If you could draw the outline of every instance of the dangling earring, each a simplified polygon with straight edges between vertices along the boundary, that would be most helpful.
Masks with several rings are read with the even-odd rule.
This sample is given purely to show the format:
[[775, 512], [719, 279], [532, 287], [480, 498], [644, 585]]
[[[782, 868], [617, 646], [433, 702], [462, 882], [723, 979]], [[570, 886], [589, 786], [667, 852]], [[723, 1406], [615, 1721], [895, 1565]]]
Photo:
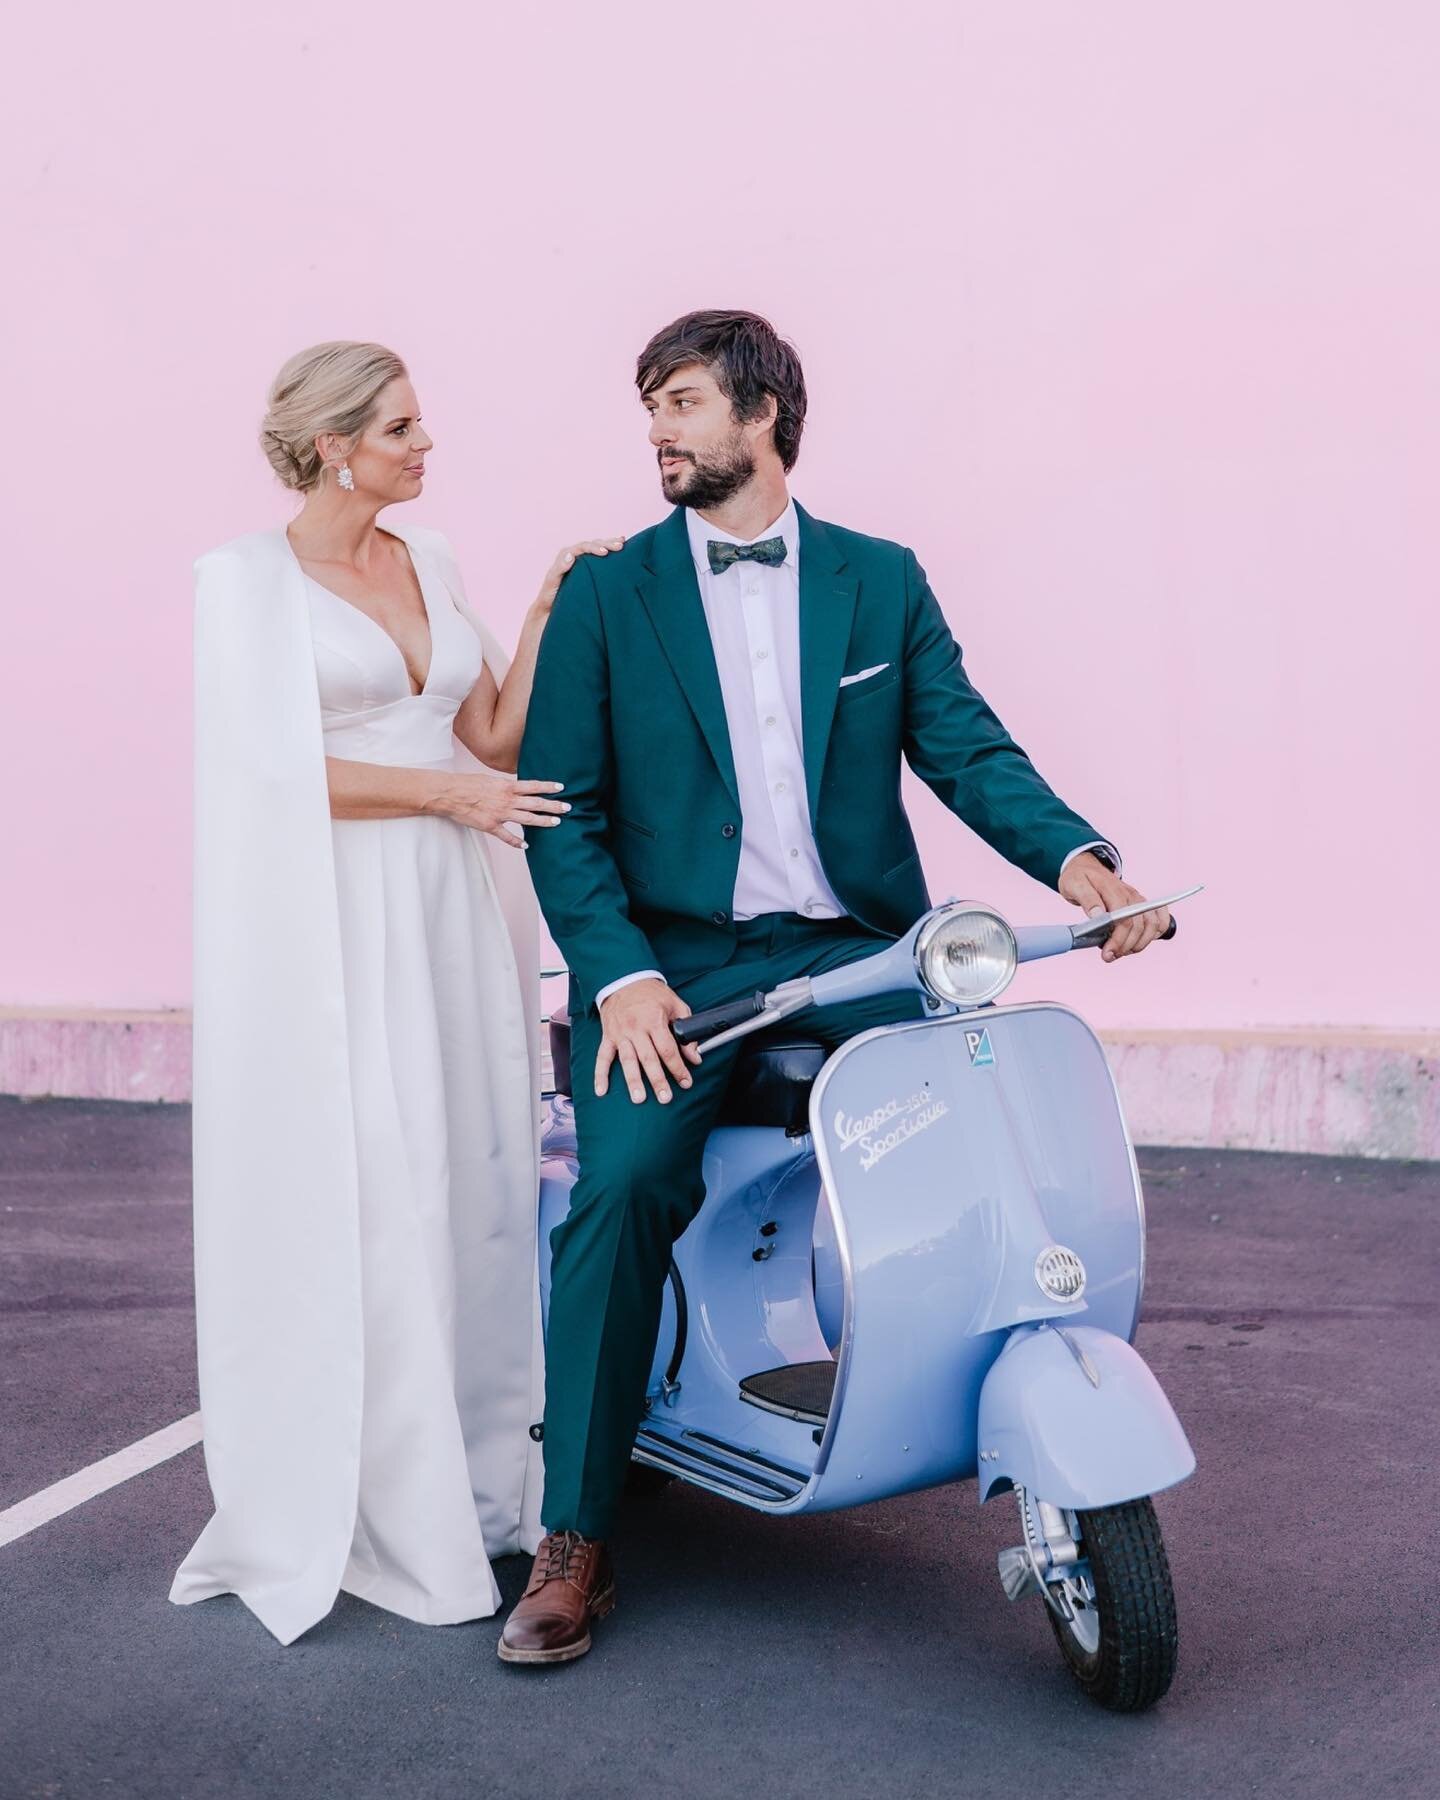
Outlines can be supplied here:
[[338, 471], [337, 478], [340, 488], [347, 492], [354, 491], [354, 479], [347, 462], [342, 462]]

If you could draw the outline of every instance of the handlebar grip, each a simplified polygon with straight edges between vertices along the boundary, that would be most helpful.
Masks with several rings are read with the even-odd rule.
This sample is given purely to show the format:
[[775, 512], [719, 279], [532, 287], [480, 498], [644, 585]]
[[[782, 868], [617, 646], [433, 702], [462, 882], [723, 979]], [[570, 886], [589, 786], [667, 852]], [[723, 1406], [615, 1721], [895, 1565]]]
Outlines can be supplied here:
[[[1168, 942], [1176, 936], [1178, 928], [1178, 922], [1172, 913], [1170, 925], [1154, 942]], [[1107, 942], [1115, 927], [1111, 926], [1111, 931], [1106, 933], [1106, 937], [1103, 941]]]
[[765, 994], [761, 991], [757, 991], [750, 996], [707, 1009], [672, 1023], [672, 1031], [677, 1042], [684, 1047], [762, 1015], [765, 1008]]

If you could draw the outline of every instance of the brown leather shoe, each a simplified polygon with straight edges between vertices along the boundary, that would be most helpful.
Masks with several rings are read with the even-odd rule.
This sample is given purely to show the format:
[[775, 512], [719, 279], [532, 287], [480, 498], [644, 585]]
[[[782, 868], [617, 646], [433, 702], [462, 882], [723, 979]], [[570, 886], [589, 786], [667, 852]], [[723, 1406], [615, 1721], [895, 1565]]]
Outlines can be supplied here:
[[607, 1615], [615, 1606], [615, 1583], [605, 1543], [569, 1531], [548, 1533], [538, 1549], [528, 1586], [507, 1621], [498, 1645], [499, 1658], [511, 1663], [550, 1664], [576, 1659], [591, 1649], [590, 1623]]

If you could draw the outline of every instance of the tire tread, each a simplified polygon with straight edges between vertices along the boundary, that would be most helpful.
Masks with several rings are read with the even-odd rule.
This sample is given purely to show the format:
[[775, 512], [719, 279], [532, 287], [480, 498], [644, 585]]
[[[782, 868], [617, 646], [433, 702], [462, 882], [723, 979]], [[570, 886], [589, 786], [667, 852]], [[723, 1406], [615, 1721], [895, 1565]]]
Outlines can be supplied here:
[[1065, 1659], [1083, 1690], [1100, 1705], [1112, 1711], [1134, 1712], [1155, 1704], [1169, 1689], [1176, 1669], [1178, 1643], [1176, 1606], [1168, 1559], [1152, 1502], [1147, 1498], [1078, 1514], [1083, 1550], [1090, 1563], [1101, 1627], [1099, 1650], [1088, 1656], [1053, 1612], [1048, 1613]]

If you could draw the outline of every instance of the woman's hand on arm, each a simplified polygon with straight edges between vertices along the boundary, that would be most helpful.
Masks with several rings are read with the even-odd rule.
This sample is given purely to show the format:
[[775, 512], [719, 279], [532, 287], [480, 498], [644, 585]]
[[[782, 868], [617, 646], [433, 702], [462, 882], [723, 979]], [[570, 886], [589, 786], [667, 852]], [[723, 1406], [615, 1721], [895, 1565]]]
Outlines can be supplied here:
[[562, 581], [582, 555], [604, 556], [623, 547], [624, 537], [580, 541], [559, 551], [542, 581], [539, 591], [526, 615], [514, 657], [501, 688], [487, 666], [456, 717], [455, 734], [477, 758], [494, 768], [513, 770], [517, 766], [540, 640]]
[[490, 833], [513, 847], [523, 848], [524, 840], [517, 829], [554, 827], [570, 809], [568, 804], [549, 797], [559, 793], [562, 784], [540, 780], [520, 781], [510, 775], [409, 769], [326, 757], [331, 817], [344, 820], [385, 819], [427, 815], [446, 817], [469, 828]]
[[488, 832], [512, 847], [524, 848], [525, 840], [517, 828], [551, 828], [559, 825], [571, 806], [555, 798], [564, 784], [542, 780], [520, 780], [512, 775], [458, 772], [440, 777], [443, 787], [427, 810], [475, 830]]

